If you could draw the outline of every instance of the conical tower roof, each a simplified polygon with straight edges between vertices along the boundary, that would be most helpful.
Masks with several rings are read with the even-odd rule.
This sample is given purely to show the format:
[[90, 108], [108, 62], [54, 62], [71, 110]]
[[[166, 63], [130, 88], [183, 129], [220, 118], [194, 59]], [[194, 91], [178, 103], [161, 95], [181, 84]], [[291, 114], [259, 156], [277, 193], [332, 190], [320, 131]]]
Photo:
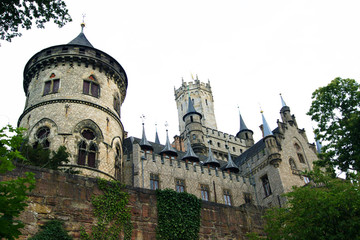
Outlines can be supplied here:
[[228, 151], [228, 160], [227, 165], [222, 169], [227, 170], [229, 170], [231, 172], [238, 173], [240, 171], [238, 167], [233, 161], [229, 150]]
[[80, 45], [89, 47], [93, 48], [93, 46], [88, 40], [83, 32], [83, 30], [85, 26], [84, 22], [83, 24], [82, 22], [81, 27], [82, 27], [81, 32], [78, 36], [68, 43], [68, 44], [75, 45]]
[[206, 160], [203, 164], [205, 166], [209, 165], [215, 167], [220, 167], [220, 163], [215, 159], [211, 150], [211, 147], [209, 143], [209, 149], [208, 156]]
[[194, 107], [193, 103], [189, 95], [188, 100], [188, 108], [187, 112], [183, 117], [184, 122], [185, 120], [185, 119], [188, 115], [192, 114], [196, 114], [200, 116], [200, 118], [202, 118], [202, 114], [196, 111]]
[[280, 94], [281, 101], [282, 107], [280, 111], [280, 112], [289, 111], [290, 111], [290, 109], [286, 104], [282, 96], [282, 94]]
[[147, 140], [145, 133], [144, 127], [144, 123], [142, 123], [143, 129], [142, 134], [142, 138], [140, 142], [140, 146], [142, 150], [152, 150], [153, 152], [153, 148], [152, 146]]
[[261, 111], [262, 119], [263, 123], [263, 127], [264, 137], [271, 135], [273, 135], [272, 131], [271, 131], [269, 126], [264, 116], [263, 111]]
[[156, 127], [155, 141], [156, 144], [160, 144], [160, 142], [157, 129]]
[[166, 137], [167, 135], [165, 147], [163, 149], [160, 153], [161, 154], [166, 154], [172, 156], [178, 156], [178, 155], [175, 149], [171, 146], [168, 135], [168, 130], [166, 130]]
[[252, 132], [252, 130], [248, 129], [244, 121], [240, 112], [240, 109], [239, 111], [240, 125], [240, 129], [238, 133], [245, 131], [249, 131]]
[[191, 146], [190, 141], [188, 138], [187, 145], [187, 150], [183, 158], [181, 159], [184, 160], [188, 160], [194, 162], [199, 162], [199, 158], [194, 152]]

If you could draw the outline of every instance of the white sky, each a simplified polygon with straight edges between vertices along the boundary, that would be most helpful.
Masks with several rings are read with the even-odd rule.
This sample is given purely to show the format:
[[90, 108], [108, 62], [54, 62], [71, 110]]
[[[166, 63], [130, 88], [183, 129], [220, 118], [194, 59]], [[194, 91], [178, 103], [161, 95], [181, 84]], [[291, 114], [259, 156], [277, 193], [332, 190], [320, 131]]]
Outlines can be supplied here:
[[260, 105], [271, 128], [275, 128], [281, 106], [279, 92], [283, 95], [285, 101], [295, 115], [300, 128], [305, 128], [310, 142], [314, 141], [311, 127], [315, 125], [306, 114], [310, 106], [312, 92], [319, 87], [324, 86], [336, 77], [360, 79], [360, 1], [304, 0], [295, 1], [291, 0], [226, 0], [220, 1], [184, 0], [180, 1], [164, 0], [120, 0], [108, 1], [77, 0], [66, 2], [73, 21], [60, 29], [53, 24], [47, 24], [45, 29], [33, 29], [29, 31], [23, 31], [23, 36], [15, 39], [10, 43], [2, 41], [0, 49], [0, 76], [1, 80], [0, 95], [0, 127], [8, 123], [15, 126], [25, 104], [25, 95], [23, 89], [23, 69], [28, 60], [37, 52], [47, 47], [68, 43], [79, 34], [82, 14], [86, 14], [86, 23], [85, 34], [94, 47], [111, 55], [122, 65], [128, 75], [128, 87], [126, 99], [122, 107], [122, 123], [131, 136], [141, 137], [141, 113], [146, 116], [145, 126], [148, 140], [154, 142], [155, 130], [155, 123], [157, 123], [161, 143], [165, 142], [165, 120], [169, 123], [169, 137], [179, 134], [178, 127], [177, 111], [174, 98], [174, 87], [179, 88], [182, 76], [186, 82], [191, 81], [191, 74], [198, 75], [200, 80], [206, 82], [210, 79], [215, 102], [215, 110], [218, 130], [235, 135], [239, 129], [238, 105], [248, 128], [253, 129], [256, 142], [262, 137], [258, 126], [261, 124]]

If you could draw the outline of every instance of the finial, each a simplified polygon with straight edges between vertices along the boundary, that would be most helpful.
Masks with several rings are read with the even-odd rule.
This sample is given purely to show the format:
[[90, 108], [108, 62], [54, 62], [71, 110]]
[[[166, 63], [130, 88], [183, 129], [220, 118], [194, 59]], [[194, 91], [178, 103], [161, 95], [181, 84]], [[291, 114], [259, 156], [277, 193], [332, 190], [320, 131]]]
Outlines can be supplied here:
[[142, 125], [144, 125], [145, 117], [145, 115], [143, 113], [140, 117], [142, 120]]
[[165, 125], [166, 129], [167, 132], [168, 130], [168, 122], [166, 121], [164, 125]]
[[81, 27], [81, 31], [82, 33], [85, 26], [85, 24], [84, 20], [86, 16], [86, 14], [82, 14], [82, 20]]

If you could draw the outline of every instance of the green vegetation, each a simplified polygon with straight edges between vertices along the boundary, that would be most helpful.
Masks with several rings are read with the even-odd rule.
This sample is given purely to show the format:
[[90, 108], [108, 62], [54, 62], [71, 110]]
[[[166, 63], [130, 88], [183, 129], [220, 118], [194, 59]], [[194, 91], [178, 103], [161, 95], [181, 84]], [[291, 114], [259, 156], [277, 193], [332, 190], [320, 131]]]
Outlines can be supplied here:
[[[20, 234], [19, 228], [25, 227], [21, 221], [16, 219], [28, 204], [26, 203], [27, 197], [27, 193], [34, 189], [35, 185], [34, 173], [25, 173], [25, 177], [20, 177], [16, 179], [0, 182], [0, 239], [9, 239], [11, 240], [17, 238]], [[16, 129], [10, 126], [0, 129], [0, 174], [4, 174], [15, 169], [13, 162], [17, 159], [26, 159], [18, 152], [23, 141], [22, 133], [24, 129]]]
[[354, 79], [346, 79], [336, 78], [330, 82], [327, 86], [317, 89], [312, 96], [313, 101], [310, 109], [307, 114], [311, 116], [311, 119], [317, 122], [318, 126], [315, 132], [317, 139], [321, 141], [323, 146], [320, 156], [321, 160], [317, 163], [322, 167], [327, 167], [331, 172], [335, 168], [347, 173], [349, 177], [353, 171], [359, 172], [360, 168], [360, 90], [360, 86]]
[[40, 228], [43, 229], [34, 236], [28, 239], [31, 240], [70, 240], [73, 238], [64, 230], [63, 225], [63, 223], [57, 220], [54, 220], [47, 222]]
[[121, 234], [123, 233], [125, 239], [131, 239], [132, 231], [131, 215], [130, 210], [127, 206], [129, 199], [129, 194], [123, 191], [124, 186], [117, 181], [107, 181], [102, 179], [98, 179], [98, 183], [99, 189], [103, 191], [103, 195], [97, 195], [92, 197], [92, 203], [94, 207], [94, 214], [97, 219], [97, 224], [92, 227], [92, 231], [91, 235], [87, 234], [83, 229], [81, 233], [81, 239], [86, 240], [111, 240], [120, 239]]
[[163, 190], [156, 190], [157, 200], [158, 218], [157, 235], [157, 239], [176, 239], [191, 240], [198, 239], [198, 235], [200, 227], [201, 200], [195, 196], [186, 192], [178, 193], [173, 190], [169, 189]]
[[23, 35], [19, 32], [19, 28], [22, 28], [28, 30], [32, 27], [34, 21], [37, 28], [44, 28], [44, 24], [51, 20], [60, 27], [64, 26], [68, 22], [73, 21], [68, 13], [65, 2], [61, 0], [5, 0], [0, 2], [0, 39], [2, 40], [11, 41], [12, 38], [17, 37]]

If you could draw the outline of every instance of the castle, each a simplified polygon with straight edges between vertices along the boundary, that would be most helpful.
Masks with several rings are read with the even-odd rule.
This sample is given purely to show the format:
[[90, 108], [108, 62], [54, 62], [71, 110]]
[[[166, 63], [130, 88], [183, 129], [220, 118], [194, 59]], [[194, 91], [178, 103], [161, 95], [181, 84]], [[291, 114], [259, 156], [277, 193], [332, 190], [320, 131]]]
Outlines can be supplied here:
[[241, 115], [240, 120], [239, 132], [234, 135], [218, 131], [214, 110], [214, 103], [210, 83], [204, 83], [197, 79], [187, 83], [183, 81], [181, 85], [174, 93], [178, 111], [179, 127], [180, 134], [171, 143], [168, 134], [165, 144], [161, 144], [157, 136], [154, 142], [149, 142], [146, 137], [144, 124], [142, 137], [128, 137], [121, 119], [121, 106], [125, 98], [128, 81], [125, 71], [119, 63], [108, 54], [93, 47], [84, 34], [82, 25], [82, 31], [78, 36], [67, 44], [49, 47], [35, 54], [27, 63], [24, 70], [24, 89], [26, 96], [25, 108], [18, 122], [18, 126], [28, 128], [27, 137], [33, 146], [40, 145], [54, 151], [64, 144], [71, 157], [71, 163], [63, 167], [75, 167], [85, 176], [119, 180], [124, 183], [135, 187], [151, 189], [161, 189], [170, 188], [180, 192], [185, 191], [193, 194], [204, 200], [235, 206], [250, 203], [266, 206], [276, 205], [281, 206], [286, 202], [280, 194], [290, 191], [292, 186], [302, 186], [310, 180], [301, 173], [310, 169], [317, 158], [315, 145], [309, 143], [304, 130], [298, 128], [295, 116], [291, 114], [290, 109], [281, 98], [283, 105], [280, 111], [281, 121], [276, 122], [278, 126], [275, 130], [270, 129], [263, 115], [262, 133], [264, 138], [255, 143], [252, 130], [248, 129]]

